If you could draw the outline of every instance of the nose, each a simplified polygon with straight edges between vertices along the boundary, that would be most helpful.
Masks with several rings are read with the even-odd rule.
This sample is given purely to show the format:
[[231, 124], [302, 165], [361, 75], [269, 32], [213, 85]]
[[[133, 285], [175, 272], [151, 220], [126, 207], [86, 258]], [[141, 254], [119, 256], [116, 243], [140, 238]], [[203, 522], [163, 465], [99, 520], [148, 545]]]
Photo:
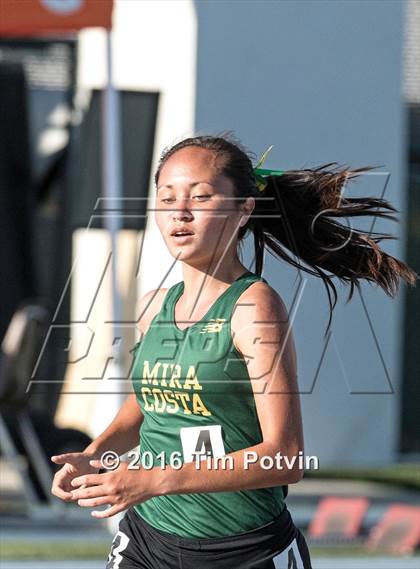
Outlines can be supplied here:
[[193, 215], [191, 210], [190, 201], [189, 197], [184, 197], [178, 201], [179, 207], [174, 208], [172, 215], [173, 219], [176, 220], [181, 219], [185, 220], [189, 220], [193, 218]]

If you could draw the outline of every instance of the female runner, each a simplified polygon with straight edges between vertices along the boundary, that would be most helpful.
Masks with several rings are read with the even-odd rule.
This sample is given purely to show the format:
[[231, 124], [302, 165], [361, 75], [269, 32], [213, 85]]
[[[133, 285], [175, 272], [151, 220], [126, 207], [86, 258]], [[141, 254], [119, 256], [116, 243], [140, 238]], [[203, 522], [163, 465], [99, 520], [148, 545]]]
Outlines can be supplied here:
[[[53, 495], [89, 508], [110, 504], [110, 508], [91, 512], [96, 518], [107, 518], [125, 510], [108, 558], [107, 569], [310, 569], [311, 563], [305, 540], [294, 524], [285, 504], [287, 486], [302, 479], [303, 440], [294, 342], [286, 308], [279, 294], [261, 277], [264, 247], [285, 261], [324, 280], [330, 305], [329, 327], [337, 296], [332, 276], [350, 285], [349, 300], [362, 278], [380, 285], [388, 295], [396, 295], [400, 278], [414, 285], [417, 276], [406, 264], [382, 251], [377, 243], [389, 235], [368, 235], [340, 224], [337, 218], [367, 215], [395, 218], [386, 210], [397, 211], [383, 199], [342, 197], [344, 182], [371, 168], [331, 170], [328, 164], [319, 168], [281, 172], [254, 168], [246, 151], [229, 136], [187, 138], [163, 153], [156, 174], [156, 221], [171, 255], [182, 263], [183, 280], [170, 288], [151, 291], [141, 299], [140, 321], [141, 341], [134, 347], [133, 390], [108, 428], [82, 452], [51, 457], [55, 463], [64, 465], [53, 478]], [[103, 472], [102, 453], [112, 450], [120, 456], [138, 445], [140, 429], [140, 460], [134, 465], [121, 461], [117, 469]], [[255, 273], [247, 270], [239, 258], [238, 247], [249, 230], [255, 237]]]

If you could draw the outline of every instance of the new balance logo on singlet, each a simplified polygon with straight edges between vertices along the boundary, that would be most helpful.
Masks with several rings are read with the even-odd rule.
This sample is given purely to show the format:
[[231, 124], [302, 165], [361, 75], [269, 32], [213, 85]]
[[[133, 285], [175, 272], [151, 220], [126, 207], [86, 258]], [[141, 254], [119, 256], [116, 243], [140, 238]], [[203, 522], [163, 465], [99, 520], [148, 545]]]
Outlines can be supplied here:
[[209, 323], [208, 323], [204, 326], [200, 332], [201, 333], [217, 333], [221, 332], [223, 325], [226, 321], [226, 319], [218, 318], [214, 318], [216, 319], [210, 319]]

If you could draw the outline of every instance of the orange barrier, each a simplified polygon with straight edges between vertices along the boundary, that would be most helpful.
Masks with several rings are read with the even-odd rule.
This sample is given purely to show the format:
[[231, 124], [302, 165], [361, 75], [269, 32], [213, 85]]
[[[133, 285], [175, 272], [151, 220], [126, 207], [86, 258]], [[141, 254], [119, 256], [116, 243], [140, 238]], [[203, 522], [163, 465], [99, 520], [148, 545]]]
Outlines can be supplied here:
[[420, 542], [420, 507], [413, 506], [402, 504], [396, 504], [390, 506], [380, 521], [371, 531], [366, 544], [369, 550], [384, 550], [398, 554], [405, 554], [413, 552]]
[[314, 517], [310, 524], [308, 531], [309, 536], [313, 539], [318, 539], [332, 536], [350, 539], [355, 538], [358, 534], [365, 514], [369, 506], [369, 500], [366, 498], [344, 498], [328, 497], [321, 500]]

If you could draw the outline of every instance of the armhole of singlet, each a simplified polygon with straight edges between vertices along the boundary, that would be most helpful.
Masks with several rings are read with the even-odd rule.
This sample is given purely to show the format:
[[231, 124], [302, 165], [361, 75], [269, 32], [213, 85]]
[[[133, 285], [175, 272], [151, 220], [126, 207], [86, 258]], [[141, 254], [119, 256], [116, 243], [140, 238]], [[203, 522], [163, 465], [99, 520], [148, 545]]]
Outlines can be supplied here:
[[129, 351], [130, 355], [132, 352], [135, 356], [135, 353], [138, 347], [141, 343], [142, 340], [138, 340], [140, 341], [137, 341], [134, 345]]
[[[236, 300], [232, 308], [229, 318], [227, 318], [227, 325], [226, 327], [227, 337], [230, 347], [230, 352], [232, 352], [241, 360], [246, 364], [245, 359], [243, 355], [236, 347], [233, 341], [233, 338], [231, 326], [231, 320], [236, 306], [240, 299], [241, 295], [250, 287], [246, 287], [248, 288], [244, 289]], [[261, 276], [261, 280], [267, 284], [268, 284], [266, 280]], [[255, 281], [248, 286], [251, 286], [256, 282], [262, 282], [260, 281]]]
[[162, 313], [167, 307], [168, 302], [171, 302], [174, 294], [177, 292], [179, 287], [182, 283], [182, 281], [181, 281], [173, 285], [167, 290], [162, 302], [160, 309], [156, 315], [153, 318], [150, 325], [153, 323], [157, 316], [161, 315]]

